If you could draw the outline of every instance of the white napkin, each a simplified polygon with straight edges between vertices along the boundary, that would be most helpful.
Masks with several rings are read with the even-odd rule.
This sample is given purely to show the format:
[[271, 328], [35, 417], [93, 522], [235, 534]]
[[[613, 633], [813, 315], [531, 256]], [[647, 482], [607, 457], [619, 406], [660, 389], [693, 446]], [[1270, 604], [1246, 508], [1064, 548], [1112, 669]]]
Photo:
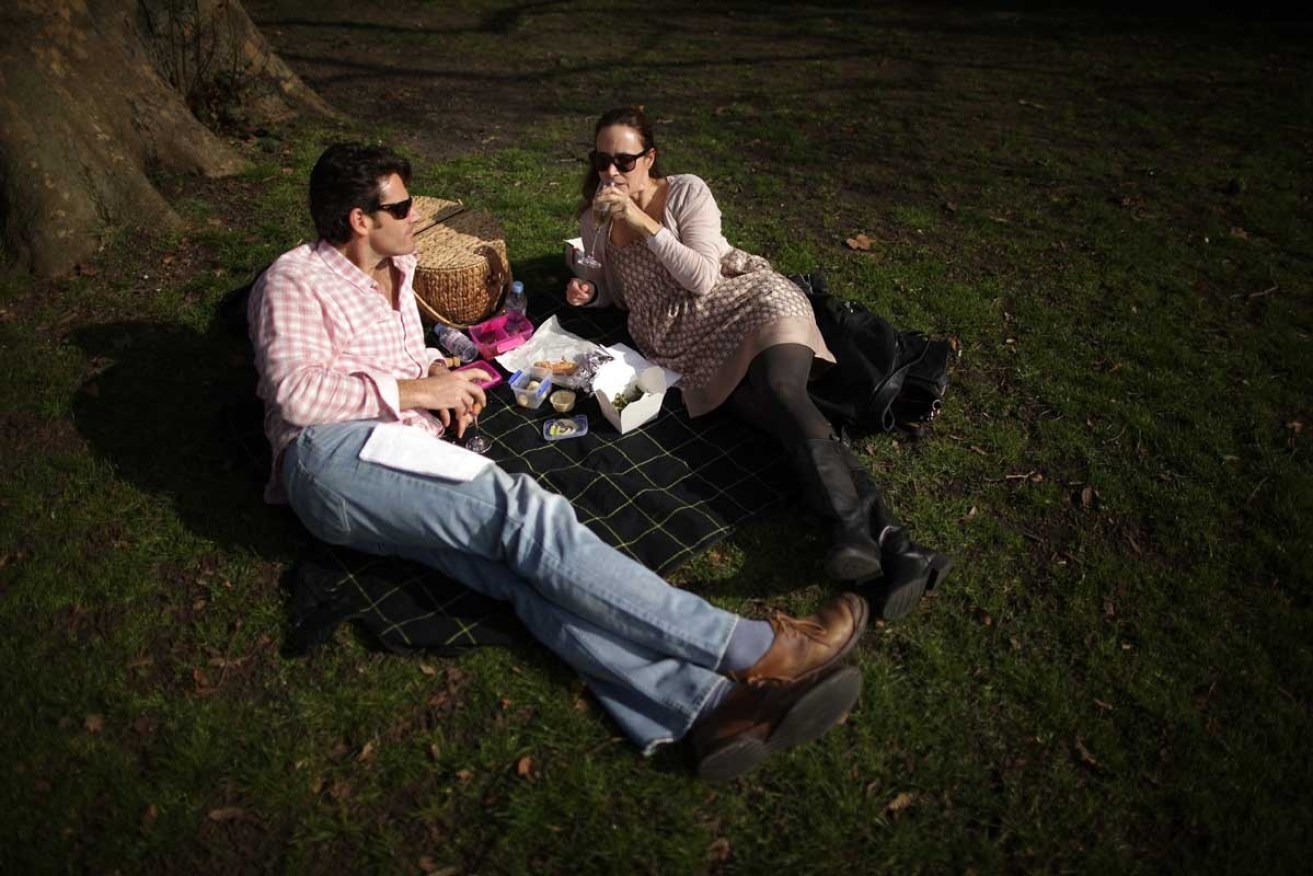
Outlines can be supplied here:
[[604, 348], [561, 328], [557, 317], [554, 315], [537, 327], [532, 337], [524, 344], [496, 357], [496, 361], [510, 373], [526, 368], [535, 361], [556, 359], [564, 355], [582, 355], [591, 352], [602, 352]]
[[493, 463], [491, 459], [440, 439], [418, 428], [398, 423], [386, 423], [375, 426], [359, 454], [359, 459], [404, 471], [432, 476], [455, 482], [468, 482]]

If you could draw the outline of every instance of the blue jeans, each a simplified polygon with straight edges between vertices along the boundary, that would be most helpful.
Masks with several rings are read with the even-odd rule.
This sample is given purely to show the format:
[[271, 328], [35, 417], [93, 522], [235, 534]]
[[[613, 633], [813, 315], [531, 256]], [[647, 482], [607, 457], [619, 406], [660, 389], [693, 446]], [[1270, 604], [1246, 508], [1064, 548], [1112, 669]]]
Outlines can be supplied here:
[[493, 465], [469, 482], [459, 483], [397, 470], [357, 458], [376, 421], [358, 421], [307, 427], [288, 448], [283, 459], [283, 481], [291, 506], [306, 527], [321, 540], [371, 553], [413, 559], [449, 575], [475, 591], [509, 603], [534, 637], [585, 677], [599, 701], [645, 754], [684, 735], [708, 698], [729, 681], [716, 671], [739, 617], [675, 587], [611, 547], [578, 522], [571, 504], [524, 475], [510, 475]]

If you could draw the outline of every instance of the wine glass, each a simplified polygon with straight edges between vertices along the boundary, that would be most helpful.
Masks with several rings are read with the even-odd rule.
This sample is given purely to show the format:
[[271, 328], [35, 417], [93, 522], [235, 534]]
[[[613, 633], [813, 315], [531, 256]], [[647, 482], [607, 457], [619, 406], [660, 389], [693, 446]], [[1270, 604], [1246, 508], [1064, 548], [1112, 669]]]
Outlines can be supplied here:
[[478, 433], [478, 413], [473, 413], [471, 423], [467, 430], [464, 441], [464, 447], [469, 450], [481, 454], [485, 453], [491, 448], [491, 440], [485, 436]]
[[590, 269], [596, 269], [602, 266], [600, 262], [595, 256], [597, 243], [604, 230], [609, 233], [610, 220], [609, 213], [605, 206], [598, 203], [596, 197], [604, 191], [619, 186], [618, 180], [601, 180], [597, 188], [593, 203], [593, 209], [595, 228], [588, 250], [583, 254], [577, 257], [577, 264]]

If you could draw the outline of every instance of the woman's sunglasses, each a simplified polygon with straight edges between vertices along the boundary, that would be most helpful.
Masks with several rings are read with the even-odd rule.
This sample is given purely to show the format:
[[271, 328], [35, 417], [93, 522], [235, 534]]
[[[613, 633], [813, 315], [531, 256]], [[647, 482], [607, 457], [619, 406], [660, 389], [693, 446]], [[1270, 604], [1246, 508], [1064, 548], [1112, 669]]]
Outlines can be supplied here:
[[371, 212], [384, 211], [390, 214], [394, 219], [403, 220], [407, 218], [411, 211], [413, 203], [413, 197], [410, 197], [405, 200], [389, 204], [377, 204]]
[[591, 151], [588, 156], [591, 166], [600, 173], [606, 171], [613, 163], [619, 172], [624, 173], [632, 171], [637, 160], [652, 151], [650, 147], [637, 154], [629, 154], [621, 153], [613, 155], [595, 150]]

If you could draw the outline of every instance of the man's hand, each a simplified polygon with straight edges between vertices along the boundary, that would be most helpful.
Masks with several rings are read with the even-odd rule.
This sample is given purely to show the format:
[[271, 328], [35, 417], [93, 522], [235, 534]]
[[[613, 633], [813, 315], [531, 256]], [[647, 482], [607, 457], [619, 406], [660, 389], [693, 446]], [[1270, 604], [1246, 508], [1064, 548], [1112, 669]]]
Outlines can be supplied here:
[[596, 288], [592, 283], [578, 278], [572, 278], [567, 285], [566, 294], [566, 301], [573, 306], [583, 306], [591, 302], [596, 296]]
[[445, 428], [455, 425], [458, 437], [462, 436], [466, 427], [486, 405], [486, 395], [476, 382], [478, 375], [475, 371], [459, 372], [443, 371], [424, 378], [398, 381], [400, 407], [404, 409], [427, 409], [435, 412]]

